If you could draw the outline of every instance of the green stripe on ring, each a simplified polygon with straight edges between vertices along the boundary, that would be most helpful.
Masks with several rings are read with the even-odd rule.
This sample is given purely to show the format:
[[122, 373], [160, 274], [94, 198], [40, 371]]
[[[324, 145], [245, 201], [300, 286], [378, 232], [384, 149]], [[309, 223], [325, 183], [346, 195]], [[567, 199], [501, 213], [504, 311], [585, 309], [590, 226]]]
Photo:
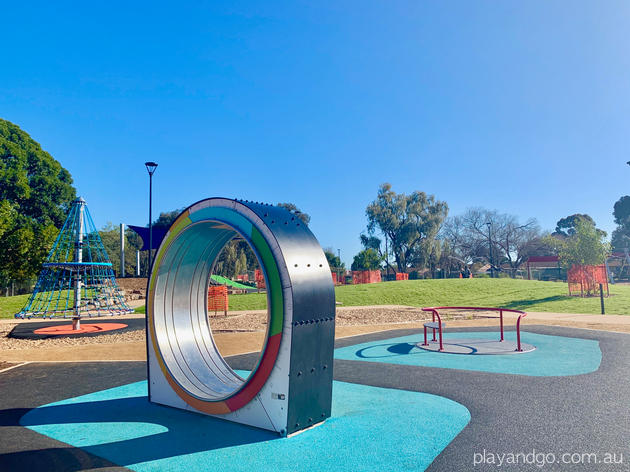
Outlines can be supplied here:
[[269, 337], [273, 336], [281, 332], [283, 327], [283, 313], [284, 309], [283, 302], [283, 294], [280, 276], [277, 264], [269, 246], [258, 229], [254, 227], [251, 236], [253, 244], [259, 253], [266, 273], [269, 285], [268, 292], [270, 295], [270, 316]]

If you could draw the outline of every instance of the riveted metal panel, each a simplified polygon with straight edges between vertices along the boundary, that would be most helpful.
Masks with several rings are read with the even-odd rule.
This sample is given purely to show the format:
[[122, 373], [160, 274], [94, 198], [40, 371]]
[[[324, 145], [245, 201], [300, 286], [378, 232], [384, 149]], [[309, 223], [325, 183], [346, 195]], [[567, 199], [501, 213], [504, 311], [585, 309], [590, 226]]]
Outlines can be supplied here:
[[312, 320], [294, 326], [293, 330], [289, 387], [290, 399], [287, 424], [288, 434], [309, 427], [330, 417], [332, 396], [334, 333], [334, 316], [320, 319]]
[[295, 215], [283, 208], [258, 203], [246, 202], [245, 204], [261, 218], [270, 229], [277, 241], [286, 264], [292, 286], [293, 314], [291, 345], [287, 434], [309, 427], [330, 417], [332, 397], [333, 361], [335, 321], [335, 297], [329, 265], [319, 243], [306, 225]]

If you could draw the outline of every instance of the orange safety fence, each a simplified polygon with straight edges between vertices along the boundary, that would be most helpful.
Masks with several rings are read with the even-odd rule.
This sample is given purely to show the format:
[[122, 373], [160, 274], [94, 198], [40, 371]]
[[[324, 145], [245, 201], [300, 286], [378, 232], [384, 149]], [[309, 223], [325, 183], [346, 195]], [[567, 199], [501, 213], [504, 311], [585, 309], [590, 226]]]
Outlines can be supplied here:
[[352, 271], [352, 284], [359, 284], [376, 283], [381, 282], [381, 275], [380, 271], [376, 270], [370, 270], [372, 271], [365, 270], [367, 271]]
[[228, 291], [227, 286], [208, 286], [208, 312], [224, 312], [225, 315], [227, 315], [228, 307]]
[[255, 279], [256, 287], [260, 289], [262, 289], [266, 288], [264, 276], [261, 269], [256, 269], [255, 272]]
[[345, 270], [331, 270], [331, 274], [332, 280], [334, 285], [342, 285], [347, 283], [346, 280]]
[[581, 296], [596, 296], [600, 294], [600, 283], [607, 296], [609, 295], [608, 279], [605, 265], [574, 265], [567, 271], [567, 277], [569, 289], [569, 294], [572, 296], [576, 295]]
[[409, 280], [409, 274], [407, 273], [400, 272], [396, 273], [396, 280]]

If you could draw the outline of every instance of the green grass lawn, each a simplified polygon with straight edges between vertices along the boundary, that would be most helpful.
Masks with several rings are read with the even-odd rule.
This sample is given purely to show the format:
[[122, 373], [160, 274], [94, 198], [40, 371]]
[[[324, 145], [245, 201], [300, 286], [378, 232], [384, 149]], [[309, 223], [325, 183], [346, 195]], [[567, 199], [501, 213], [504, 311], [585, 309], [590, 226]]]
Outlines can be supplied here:
[[18, 313], [27, 303], [30, 295], [26, 294], [27, 295], [20, 295], [9, 297], [0, 297], [0, 318], [12, 318], [14, 314]]
[[[600, 314], [600, 301], [598, 297], [587, 298], [569, 297], [567, 284], [560, 282], [547, 282], [507, 279], [477, 278], [479, 279], [448, 279], [403, 281], [341, 286], [336, 287], [336, 300], [346, 306], [379, 305], [436, 306], [478, 306], [501, 307], [531, 311], [595, 314]], [[630, 314], [630, 286], [618, 285], [610, 285], [611, 296], [605, 300], [607, 314]], [[230, 309], [237, 310], [260, 309], [265, 307], [265, 294], [246, 294], [229, 296]]]
[[[501, 307], [533, 311], [594, 314], [600, 314], [600, 302], [598, 297], [587, 298], [569, 297], [567, 283], [503, 279], [477, 278], [479, 279], [449, 279], [402, 281], [336, 287], [336, 299], [344, 306], [383, 305], [433, 306], [444, 305], [460, 305]], [[611, 297], [605, 300], [607, 314], [630, 314], [630, 286], [622, 285], [610, 285]], [[262, 309], [266, 308], [266, 294], [244, 294], [229, 296], [229, 306], [231, 310], [241, 310]], [[21, 309], [27, 300], [28, 295], [12, 297], [0, 297], [0, 317], [8, 318]], [[145, 312], [142, 307], [135, 312]]]

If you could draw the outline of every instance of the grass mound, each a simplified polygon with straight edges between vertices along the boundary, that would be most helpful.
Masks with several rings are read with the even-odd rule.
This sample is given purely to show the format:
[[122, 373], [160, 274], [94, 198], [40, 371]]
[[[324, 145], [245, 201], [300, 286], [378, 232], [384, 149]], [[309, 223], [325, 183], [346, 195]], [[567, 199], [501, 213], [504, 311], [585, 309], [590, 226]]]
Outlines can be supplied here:
[[251, 290], [256, 287], [254, 287], [240, 283], [224, 277], [214, 274], [211, 277], [213, 281], [219, 284], [224, 285], [231, 286], [231, 287], [239, 289]]
[[[569, 297], [567, 283], [557, 282], [547, 282], [507, 279], [480, 279], [450, 279], [402, 281], [371, 284], [340, 286], [335, 289], [337, 301], [341, 302], [343, 306], [390, 305], [424, 306], [457, 305], [500, 307], [530, 311], [593, 314], [600, 314], [600, 302], [598, 297], [585, 298]], [[611, 296], [605, 302], [607, 314], [630, 314], [630, 285], [610, 285]], [[266, 308], [266, 296], [263, 292], [229, 296], [229, 310], [250, 310]], [[14, 297], [0, 297], [0, 317], [9, 318], [19, 311], [28, 299], [28, 294]], [[136, 309], [137, 314], [144, 312], [144, 306]]]
[[[389, 305], [426, 306], [455, 305], [501, 307], [531, 311], [594, 314], [600, 314], [600, 302], [598, 297], [582, 298], [568, 296], [567, 283], [504, 279], [477, 278], [479, 279], [446, 279], [401, 281], [370, 284], [339, 286], [335, 288], [336, 300], [344, 306]], [[630, 314], [630, 286], [622, 285], [610, 285], [611, 297], [605, 300], [606, 312], [610, 314]], [[265, 294], [230, 295], [229, 303], [231, 310], [265, 309]]]

